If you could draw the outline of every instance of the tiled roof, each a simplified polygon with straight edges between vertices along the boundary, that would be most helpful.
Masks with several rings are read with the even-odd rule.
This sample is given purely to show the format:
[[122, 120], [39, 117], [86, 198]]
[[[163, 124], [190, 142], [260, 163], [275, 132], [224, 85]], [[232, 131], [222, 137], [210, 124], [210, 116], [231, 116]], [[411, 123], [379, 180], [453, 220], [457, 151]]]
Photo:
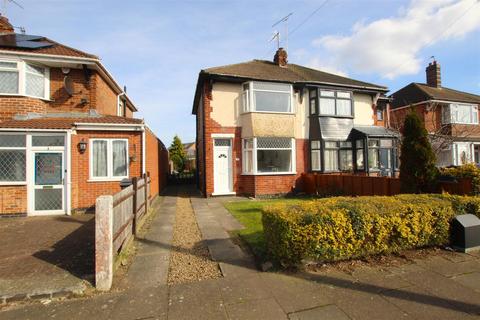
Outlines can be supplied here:
[[[92, 54], [87, 53], [70, 47], [59, 43], [45, 37], [41, 37], [40, 39], [36, 39], [35, 41], [39, 41], [51, 44], [51, 46], [39, 48], [24, 48], [20, 47], [0, 46], [0, 50], [16, 52], [34, 53], [41, 54], [57, 55], [62, 56], [67, 56], [83, 58], [87, 58], [98, 59], [98, 57]], [[10, 37], [13, 35], [6, 34], [4, 35], [0, 35], [0, 37]]]
[[75, 127], [76, 124], [143, 124], [143, 120], [141, 119], [128, 118], [115, 116], [101, 116], [97, 117], [60, 118], [52, 117], [47, 117], [24, 120], [11, 120], [3, 122], [0, 122], [0, 128], [25, 129], [69, 129]]
[[391, 97], [393, 97], [392, 107], [396, 108], [423, 101], [430, 100], [442, 100], [455, 102], [476, 103], [476, 104], [480, 103], [480, 96], [473, 94], [456, 90], [450, 88], [442, 87], [439, 88], [430, 86], [422, 83], [412, 83], [392, 94]]
[[264, 60], [253, 60], [247, 62], [217, 67], [210, 68], [202, 70], [202, 74], [259, 80], [276, 81], [294, 83], [315, 83], [332, 84], [346, 86], [363, 87], [372, 88], [377, 90], [386, 91], [387, 87], [352, 79], [291, 63], [283, 68], [272, 62]]

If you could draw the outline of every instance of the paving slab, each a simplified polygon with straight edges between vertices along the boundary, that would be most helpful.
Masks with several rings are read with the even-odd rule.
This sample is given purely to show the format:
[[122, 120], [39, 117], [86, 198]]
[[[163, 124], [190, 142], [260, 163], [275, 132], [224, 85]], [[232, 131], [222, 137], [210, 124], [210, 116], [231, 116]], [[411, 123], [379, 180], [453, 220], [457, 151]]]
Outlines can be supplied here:
[[265, 320], [277, 320], [288, 319], [287, 316], [278, 303], [272, 298], [267, 298], [269, 299], [254, 300], [242, 303], [239, 303], [231, 305], [227, 305], [226, 309], [230, 320], [256, 320], [260, 319]]
[[143, 289], [130, 291], [128, 295], [123, 295], [117, 299], [113, 308], [109, 315], [109, 319], [127, 320], [128, 319], [167, 319], [168, 303], [168, 289], [165, 285], [160, 287], [147, 287]]
[[480, 272], [475, 272], [473, 273], [456, 276], [451, 279], [455, 281], [478, 292], [480, 292]]
[[194, 320], [199, 319], [211, 320], [220, 319], [227, 319], [223, 301], [220, 291], [218, 280], [207, 280], [201, 282], [177, 285], [170, 288], [170, 291], [168, 303], [168, 319], [190, 319]]
[[310, 309], [289, 314], [289, 319], [292, 320], [351, 320], [341, 309], [334, 305], [328, 305], [326, 306], [318, 307]]
[[240, 303], [251, 300], [262, 299], [272, 297], [272, 295], [267, 288], [263, 283], [258, 275], [247, 277], [239, 278], [227, 278], [223, 279], [220, 283], [220, 290], [223, 300], [227, 304], [231, 304]]
[[475, 259], [466, 261], [458, 262], [453, 262], [449, 260], [442, 256], [433, 256], [425, 259], [421, 259], [415, 260], [418, 264], [428, 270], [438, 273], [447, 277], [451, 277], [457, 275], [479, 271], [480, 273], [480, 259]]

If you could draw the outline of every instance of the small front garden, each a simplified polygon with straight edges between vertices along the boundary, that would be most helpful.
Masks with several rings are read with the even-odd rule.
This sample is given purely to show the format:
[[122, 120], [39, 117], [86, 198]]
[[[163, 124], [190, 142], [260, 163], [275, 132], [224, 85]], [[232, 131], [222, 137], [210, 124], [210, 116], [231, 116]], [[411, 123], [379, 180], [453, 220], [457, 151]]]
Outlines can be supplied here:
[[312, 200], [298, 199], [282, 199], [259, 201], [247, 201], [227, 203], [226, 208], [246, 227], [237, 233], [247, 243], [259, 262], [272, 261], [285, 266], [298, 265], [303, 259], [326, 262], [368, 257], [373, 255], [395, 253], [410, 249], [450, 245], [450, 223], [456, 215], [468, 213], [480, 216], [480, 198], [445, 195], [401, 195], [390, 197], [338, 197]]

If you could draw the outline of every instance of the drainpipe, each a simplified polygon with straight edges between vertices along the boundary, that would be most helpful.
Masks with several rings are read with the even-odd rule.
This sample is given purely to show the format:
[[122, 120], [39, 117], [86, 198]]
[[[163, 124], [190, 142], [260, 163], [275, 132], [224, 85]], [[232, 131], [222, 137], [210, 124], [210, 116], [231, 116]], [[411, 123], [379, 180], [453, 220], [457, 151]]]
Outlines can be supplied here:
[[[117, 95], [117, 104], [116, 108], [117, 112], [117, 117], [118, 115], [118, 107], [120, 103], [120, 97], [122, 96], [126, 96], [126, 92], [125, 91], [121, 92], [121, 93]], [[125, 111], [125, 117], [126, 115], [126, 109]]]
[[146, 145], [146, 135], [145, 131], [146, 129], [144, 124], [142, 127], [142, 175], [146, 173], [146, 149], [145, 151]]

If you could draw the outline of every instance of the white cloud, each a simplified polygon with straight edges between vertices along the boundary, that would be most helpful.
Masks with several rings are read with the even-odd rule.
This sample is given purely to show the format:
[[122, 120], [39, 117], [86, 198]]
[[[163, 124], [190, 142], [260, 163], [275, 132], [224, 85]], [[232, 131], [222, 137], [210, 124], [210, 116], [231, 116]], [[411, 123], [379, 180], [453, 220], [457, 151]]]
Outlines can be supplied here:
[[348, 76], [347, 72], [341, 69], [337, 68], [333, 62], [331, 61], [327, 61], [326, 59], [322, 59], [317, 57], [310, 59], [310, 60], [307, 64], [308, 67], [326, 72], [346, 77]]
[[392, 79], [400, 75], [417, 73], [423, 65], [423, 61], [419, 54], [422, 49], [441, 41], [460, 38], [473, 31], [480, 29], [480, 4], [478, 0], [462, 0], [458, 1], [450, 0], [422, 0], [411, 2], [408, 7], [402, 8], [395, 17], [382, 19], [367, 23], [360, 21], [355, 24], [349, 36], [329, 35], [320, 38], [313, 41], [314, 46], [322, 48], [332, 60], [332, 66], [342, 66], [360, 73], [377, 73], [386, 78]]

